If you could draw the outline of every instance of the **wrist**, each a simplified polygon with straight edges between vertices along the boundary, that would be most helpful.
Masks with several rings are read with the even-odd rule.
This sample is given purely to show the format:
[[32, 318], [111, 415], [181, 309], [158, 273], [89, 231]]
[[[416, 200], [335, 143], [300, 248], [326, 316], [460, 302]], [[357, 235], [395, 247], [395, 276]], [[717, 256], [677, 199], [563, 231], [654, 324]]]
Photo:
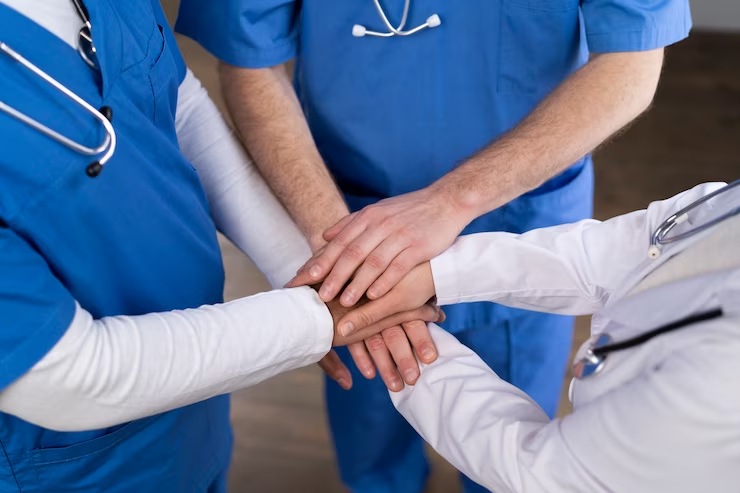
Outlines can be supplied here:
[[310, 235], [307, 239], [312, 254], [315, 254], [325, 246], [327, 242], [323, 238], [322, 234], [320, 233], [318, 234]]
[[481, 198], [480, 194], [468, 187], [455, 183], [448, 175], [440, 179], [430, 187], [430, 191], [435, 200], [440, 201], [443, 208], [453, 220], [462, 229], [475, 219], [487, 211], [482, 210]]

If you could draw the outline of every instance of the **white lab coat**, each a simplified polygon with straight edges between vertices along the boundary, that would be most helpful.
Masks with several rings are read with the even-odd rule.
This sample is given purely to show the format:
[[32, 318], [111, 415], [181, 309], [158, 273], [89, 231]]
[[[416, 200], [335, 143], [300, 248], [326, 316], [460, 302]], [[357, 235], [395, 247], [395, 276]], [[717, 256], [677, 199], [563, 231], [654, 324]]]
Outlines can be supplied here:
[[[610, 354], [601, 373], [571, 384], [572, 415], [551, 421], [527, 395], [497, 377], [474, 353], [436, 326], [432, 328], [440, 359], [424, 368], [416, 385], [391, 396], [398, 410], [439, 453], [469, 477], [496, 492], [736, 492], [740, 491], [740, 215], [693, 237], [664, 247], [662, 255], [654, 261], [647, 258], [650, 234], [667, 216], [722, 185], [706, 184], [637, 212], [601, 222], [591, 220], [519, 234], [491, 233], [463, 237], [431, 264], [440, 305], [487, 300], [522, 308], [562, 314], [593, 314], [592, 333], [608, 332], [617, 342], [696, 313], [721, 306], [725, 316], [662, 335], [634, 348]], [[677, 233], [740, 205], [740, 189], [717, 197], [691, 214], [691, 222], [678, 228]]]

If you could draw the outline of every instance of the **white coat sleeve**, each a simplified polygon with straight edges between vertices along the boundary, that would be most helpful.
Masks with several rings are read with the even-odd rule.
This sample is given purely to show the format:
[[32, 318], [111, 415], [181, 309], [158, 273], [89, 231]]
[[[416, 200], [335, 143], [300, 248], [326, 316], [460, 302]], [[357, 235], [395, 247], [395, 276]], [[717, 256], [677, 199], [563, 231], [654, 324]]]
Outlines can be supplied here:
[[719, 182], [700, 185], [666, 200], [651, 203], [647, 209], [616, 217], [606, 221], [586, 220], [575, 223], [534, 230], [520, 235], [507, 233], [484, 233], [462, 236], [446, 251], [431, 261], [437, 300], [440, 305], [480, 301], [490, 301], [518, 308], [568, 315], [591, 314], [604, 305], [613, 291], [625, 276], [647, 258], [650, 235], [664, 219], [683, 207], [724, 185]]
[[27, 373], [0, 393], [0, 410], [43, 427], [61, 431], [78, 431], [103, 428], [160, 413], [255, 384], [279, 373], [315, 363], [330, 350], [333, 336], [332, 316], [313, 289], [303, 288], [273, 291], [218, 305], [208, 305], [193, 309], [132, 316], [106, 317], [96, 320], [78, 305], [74, 319], [66, 333], [50, 352]]
[[186, 76], [179, 89], [176, 117], [176, 131], [181, 150], [197, 171], [204, 187], [214, 221], [218, 229], [240, 249], [252, 259], [275, 289], [285, 285], [312, 254], [307, 242], [287, 212], [274, 195], [249, 157], [240, 142], [193, 73], [188, 69]]
[[[739, 398], [734, 390], [740, 366], [735, 356], [740, 348], [739, 319], [711, 322], [714, 327], [725, 327], [731, 338], [716, 337], [702, 346], [691, 345], [627, 383], [564, 418], [550, 421], [544, 413], [526, 394], [502, 380], [473, 352], [437, 326], [429, 326], [439, 353], [438, 361], [424, 366], [418, 383], [390, 396], [394, 405], [416, 430], [440, 455], [473, 480], [497, 493], [539, 493], [563, 491], [581, 493], [680, 491], [735, 491], [738, 477], [736, 462], [740, 456], [734, 439], [728, 437], [727, 430], [737, 429]], [[710, 485], [705, 482], [707, 477], [713, 478]]]

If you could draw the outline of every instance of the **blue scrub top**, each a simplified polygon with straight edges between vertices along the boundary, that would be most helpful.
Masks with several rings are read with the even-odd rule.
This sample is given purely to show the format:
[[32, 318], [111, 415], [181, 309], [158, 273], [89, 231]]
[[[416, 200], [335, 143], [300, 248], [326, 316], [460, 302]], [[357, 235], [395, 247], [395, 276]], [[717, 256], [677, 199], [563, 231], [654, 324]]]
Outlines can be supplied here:
[[[174, 124], [178, 88], [186, 69], [157, 0], [87, 1], [102, 69], [100, 75], [89, 68], [73, 48], [17, 12], [0, 3], [0, 29], [3, 41], [95, 107], [111, 106], [118, 143], [115, 153], [98, 178], [90, 179], [84, 171], [92, 158], [78, 154], [1, 112], [0, 129], [3, 145], [0, 154], [0, 319], [0, 392], [26, 372], [58, 342], [73, 318], [76, 301], [96, 318], [191, 308], [222, 301], [224, 274], [215, 229], [198, 174], [179, 151]], [[227, 397], [221, 397], [114, 428], [78, 433], [62, 433], [45, 429], [0, 412], [0, 492], [131, 492], [204, 491], [228, 466], [231, 444]], [[0, 98], [8, 104], [89, 147], [98, 144], [104, 135], [100, 124], [78, 106], [10, 58], [0, 55]]]
[[[406, 37], [352, 37], [352, 25], [361, 23], [370, 30], [386, 32], [372, 0], [182, 0], [176, 30], [197, 40], [220, 59], [232, 65], [254, 68], [268, 67], [296, 58], [295, 86], [318, 149], [354, 210], [381, 199], [426, 187], [518, 123], [567, 76], [585, 63], [590, 52], [638, 51], [662, 47], [686, 37], [691, 24], [688, 0], [412, 0], [407, 29], [417, 26], [435, 12], [442, 20], [441, 26]], [[582, 219], [591, 215], [592, 172], [588, 155], [566, 172], [511, 203], [474, 221], [463, 233], [500, 230], [516, 232]], [[487, 305], [448, 308], [447, 328], [458, 330], [493, 320], [509, 310]], [[398, 25], [405, 0], [381, 1], [393, 25]]]

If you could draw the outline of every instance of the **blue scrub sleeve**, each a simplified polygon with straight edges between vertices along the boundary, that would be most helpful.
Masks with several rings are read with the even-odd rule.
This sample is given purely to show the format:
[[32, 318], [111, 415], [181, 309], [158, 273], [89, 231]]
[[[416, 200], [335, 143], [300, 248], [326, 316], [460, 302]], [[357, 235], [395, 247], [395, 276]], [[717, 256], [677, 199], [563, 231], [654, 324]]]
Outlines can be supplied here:
[[35, 365], [61, 338], [73, 320], [75, 309], [75, 303], [73, 297], [55, 276], [42, 256], [23, 239], [7, 227], [0, 227], [0, 311], [0, 391], [12, 383]]
[[175, 28], [177, 32], [192, 38], [221, 60], [232, 65], [248, 68], [262, 68], [278, 65], [295, 57], [298, 49], [298, 38], [300, 3], [293, 0], [182, 0]]
[[596, 53], [642, 51], [664, 47], [686, 38], [691, 27], [691, 17], [688, 0], [581, 0], [581, 7], [583, 15], [589, 52]]

